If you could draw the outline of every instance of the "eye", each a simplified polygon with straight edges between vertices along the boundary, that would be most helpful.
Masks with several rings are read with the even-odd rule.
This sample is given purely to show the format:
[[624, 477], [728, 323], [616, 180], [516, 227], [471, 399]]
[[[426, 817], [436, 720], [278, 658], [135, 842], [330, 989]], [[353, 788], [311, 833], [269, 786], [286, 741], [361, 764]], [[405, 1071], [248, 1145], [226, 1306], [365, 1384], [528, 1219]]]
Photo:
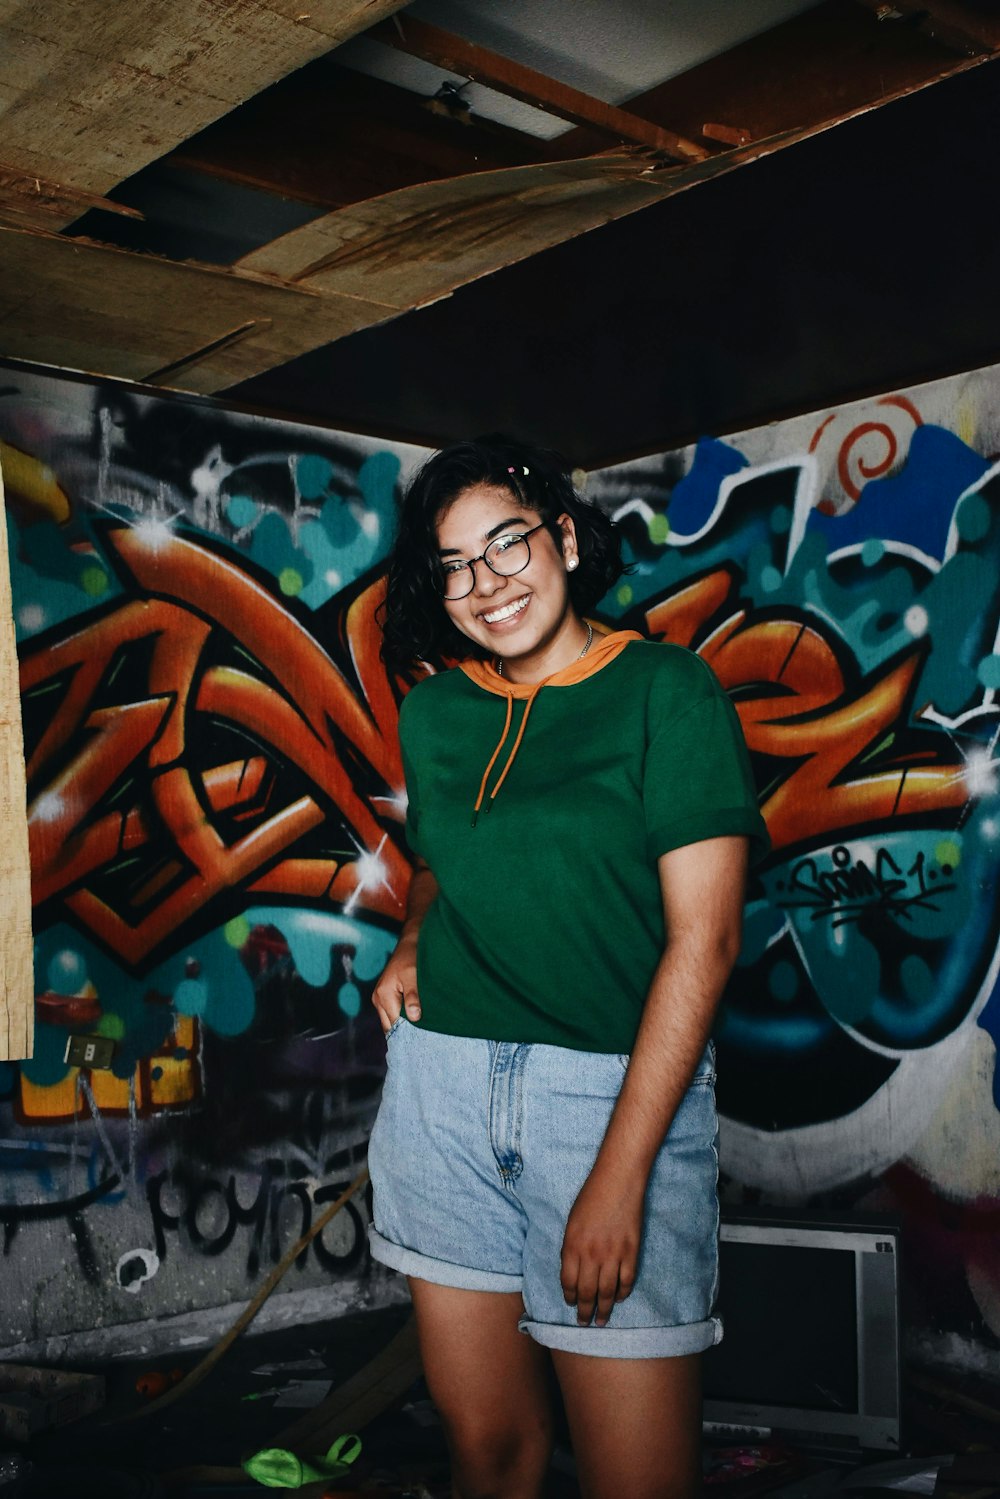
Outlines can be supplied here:
[[441, 562], [440, 565], [442, 575], [447, 578], [456, 575], [466, 568], [468, 564], [460, 560], [452, 560], [454, 561]]
[[524, 540], [523, 535], [517, 534], [505, 535], [494, 540], [491, 546], [490, 550], [498, 556]]

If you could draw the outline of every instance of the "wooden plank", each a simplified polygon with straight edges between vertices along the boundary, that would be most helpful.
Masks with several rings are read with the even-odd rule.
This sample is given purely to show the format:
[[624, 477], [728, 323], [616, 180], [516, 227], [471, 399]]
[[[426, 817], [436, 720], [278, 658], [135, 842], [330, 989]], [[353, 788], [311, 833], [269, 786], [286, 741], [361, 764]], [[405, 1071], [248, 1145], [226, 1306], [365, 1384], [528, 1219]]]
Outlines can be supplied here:
[[335, 289], [357, 296], [370, 296], [377, 285], [380, 298], [403, 308], [421, 305], [481, 276], [651, 202], [661, 191], [653, 186], [657, 160], [635, 148], [570, 162], [547, 163], [471, 175], [401, 190], [321, 217], [249, 254], [239, 264], [242, 269], [312, 287], [322, 293]]
[[[222, 269], [168, 261], [54, 235], [0, 228], [0, 346], [8, 356], [138, 380], [156, 375], [158, 382], [189, 390], [216, 389], [282, 363], [311, 348], [396, 314], [397, 308], [333, 292], [326, 296]], [[189, 363], [212, 343], [210, 382], [206, 386], [202, 363]], [[175, 383], [164, 370], [172, 365], [184, 366]], [[249, 324], [256, 326], [235, 342], [231, 336]]]
[[577, 125], [588, 125], [621, 140], [644, 145], [683, 162], [699, 162], [708, 154], [705, 149], [664, 126], [659, 126], [583, 93], [559, 81], [458, 36], [407, 16], [404, 20], [385, 23], [372, 28], [368, 35], [373, 39], [500, 92]]
[[362, 1431], [372, 1420], [403, 1395], [420, 1375], [422, 1367], [415, 1320], [412, 1314], [391, 1341], [361, 1369], [328, 1395], [319, 1406], [305, 1414], [273, 1437], [275, 1444], [295, 1451], [326, 1451], [341, 1433]]
[[[5, 855], [0, 863], [0, 1061], [32, 1057], [34, 1000], [30, 870], [28, 855], [25, 768], [20, 706], [18, 661], [16, 654], [6, 524], [0, 526], [0, 831]], [[4, 506], [4, 480], [0, 467], [0, 511]]]
[[11, 168], [0, 162], [0, 220], [10, 224], [30, 226], [44, 220], [56, 226], [65, 221], [67, 214], [76, 217], [90, 209], [95, 208], [141, 221], [145, 216], [140, 210], [112, 200]]
[[205, 4], [203, 0], [129, 0], [49, 1], [26, 7], [21, 0], [0, 0], [0, 135], [4, 160], [12, 167], [99, 196], [252, 95], [398, 9], [402, 0], [230, 0], [227, 4]]

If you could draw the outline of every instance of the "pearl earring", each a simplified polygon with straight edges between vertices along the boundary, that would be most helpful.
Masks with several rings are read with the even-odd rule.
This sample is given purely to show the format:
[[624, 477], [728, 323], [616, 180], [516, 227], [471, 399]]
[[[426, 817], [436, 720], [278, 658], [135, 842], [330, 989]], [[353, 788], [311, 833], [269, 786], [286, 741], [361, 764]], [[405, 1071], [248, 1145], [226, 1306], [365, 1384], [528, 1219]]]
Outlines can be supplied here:
[[575, 556], [571, 556], [566, 563], [566, 567], [567, 571], [574, 571], [577, 567], [579, 563], [579, 559]]

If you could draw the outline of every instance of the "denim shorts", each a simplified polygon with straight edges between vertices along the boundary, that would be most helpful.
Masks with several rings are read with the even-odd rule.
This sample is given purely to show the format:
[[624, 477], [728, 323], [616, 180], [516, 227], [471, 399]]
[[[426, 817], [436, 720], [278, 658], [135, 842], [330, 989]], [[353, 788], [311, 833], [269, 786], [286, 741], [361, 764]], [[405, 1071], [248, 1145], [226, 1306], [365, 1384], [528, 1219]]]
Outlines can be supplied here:
[[596, 1158], [629, 1062], [627, 1056], [442, 1035], [400, 1019], [388, 1033], [386, 1086], [368, 1150], [373, 1191], [372, 1256], [397, 1271], [432, 1283], [463, 1289], [522, 1293], [524, 1308], [520, 1329], [548, 1348], [616, 1358], [664, 1357], [700, 1352], [721, 1338], [721, 1323], [712, 1313], [717, 1288], [718, 1170], [713, 1048], [709, 1046], [658, 1154], [647, 1192], [637, 1281], [631, 1295], [614, 1307], [606, 1327], [579, 1326], [559, 1283], [561, 1248], [568, 1214]]

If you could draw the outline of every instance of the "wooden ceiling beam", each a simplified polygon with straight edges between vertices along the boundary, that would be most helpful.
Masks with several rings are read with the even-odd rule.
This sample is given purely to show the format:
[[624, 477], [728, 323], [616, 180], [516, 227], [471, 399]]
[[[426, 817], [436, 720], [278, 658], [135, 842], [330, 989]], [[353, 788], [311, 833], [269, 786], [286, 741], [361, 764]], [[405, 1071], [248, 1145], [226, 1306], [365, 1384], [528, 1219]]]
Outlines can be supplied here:
[[588, 126], [616, 139], [647, 146], [684, 163], [704, 161], [708, 150], [663, 125], [658, 125], [581, 92], [557, 80], [446, 31], [407, 16], [374, 26], [367, 32], [368, 37], [469, 80], [474, 81], [574, 124]]
[[536, 138], [478, 118], [467, 125], [430, 113], [411, 91], [337, 64], [335, 53], [316, 62], [267, 89], [184, 144], [164, 160], [170, 164], [333, 210], [412, 185], [475, 172], [528, 164], [544, 154], [544, 144]]
[[[960, 56], [914, 25], [880, 23], [866, 8], [870, 0], [825, 0], [817, 6], [630, 100], [627, 107], [653, 120], [669, 119], [673, 127], [696, 139], [709, 126], [708, 139], [723, 139], [719, 127], [758, 142], [790, 131], [823, 129], [940, 80], [969, 65], [984, 61], [988, 53]], [[592, 130], [576, 129], [549, 143], [550, 158], [572, 158], [600, 148], [601, 138]]]

